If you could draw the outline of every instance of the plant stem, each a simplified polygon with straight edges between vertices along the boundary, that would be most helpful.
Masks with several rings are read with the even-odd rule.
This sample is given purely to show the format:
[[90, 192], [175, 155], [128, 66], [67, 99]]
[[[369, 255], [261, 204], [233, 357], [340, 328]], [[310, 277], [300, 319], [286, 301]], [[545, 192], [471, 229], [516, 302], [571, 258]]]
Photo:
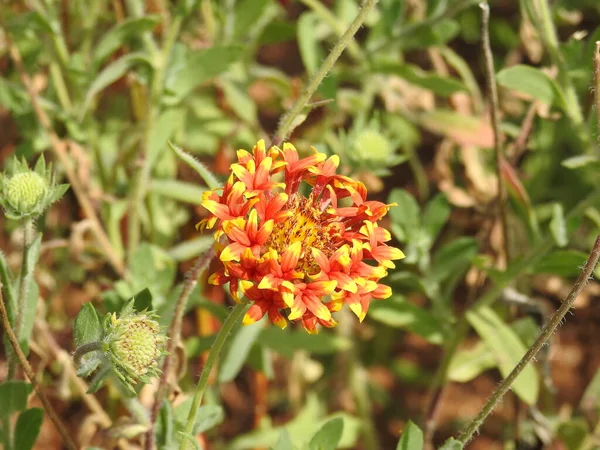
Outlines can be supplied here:
[[[28, 264], [28, 257], [30, 245], [30, 230], [32, 223], [31, 219], [24, 219], [22, 225], [23, 235], [22, 258], [16, 308], [15, 315], [15, 334], [20, 342], [23, 338], [24, 316], [30, 280]], [[17, 361], [12, 353], [8, 371], [8, 379], [12, 379], [15, 373]]]
[[87, 343], [78, 347], [75, 351], [73, 357], [76, 367], [79, 367], [81, 359], [84, 355], [93, 351], [102, 351], [103, 349], [102, 342], [98, 341]]
[[159, 410], [166, 393], [168, 383], [167, 382], [171, 370], [172, 362], [172, 357], [179, 343], [184, 312], [188, 302], [189, 297], [198, 283], [198, 279], [203, 270], [209, 265], [214, 255], [213, 249], [197, 258], [195, 263], [186, 275], [185, 283], [176, 303], [174, 314], [169, 329], [169, 335], [171, 338], [167, 343], [166, 354], [161, 368], [162, 372], [154, 402], [151, 409], [150, 422], [150, 427], [146, 435], [145, 450], [151, 450], [155, 448], [154, 424], [158, 416]]
[[293, 130], [294, 122], [296, 118], [303, 110], [322, 81], [331, 69], [343, 51], [349, 44], [358, 30], [364, 22], [368, 14], [378, 0], [366, 0], [356, 18], [335, 45], [327, 57], [317, 71], [313, 76], [292, 107], [281, 119], [275, 134], [274, 144], [277, 145], [284, 141]]
[[17, 337], [12, 329], [2, 295], [2, 292], [0, 288], [0, 315], [4, 329], [12, 347], [27, 377], [30, 381], [45, 410], [49, 417], [55, 425], [64, 443], [69, 450], [77, 450], [78, 448], [64, 425], [38, 383], [32, 368], [26, 358], [20, 347]]
[[597, 134], [600, 134], [600, 41], [595, 42], [594, 65], [594, 82], [595, 102], [597, 118]]
[[[242, 317], [247, 309], [248, 303], [243, 301], [236, 305], [224, 322], [221, 327], [212, 346], [196, 387], [190, 410], [185, 428], [185, 434], [191, 435], [194, 427], [198, 410], [201, 404], [204, 393], [206, 389], [211, 371], [233, 327]], [[188, 441], [183, 438], [180, 445], [180, 450], [186, 450]]]
[[487, 417], [510, 388], [512, 384], [518, 376], [527, 365], [536, 355], [562, 322], [565, 316], [572, 306], [581, 291], [587, 283], [591, 276], [597, 264], [600, 257], [600, 235], [598, 235], [591, 253], [581, 273], [567, 297], [542, 330], [534, 343], [529, 349], [511, 372], [500, 385], [488, 401], [481, 411], [465, 429], [460, 435], [459, 441], [464, 444], [470, 441], [473, 436]]
[[507, 193], [506, 188], [502, 174], [502, 165], [504, 157], [500, 127], [499, 112], [499, 104], [493, 57], [490, 43], [489, 30], [489, 24], [490, 10], [487, 1], [483, 1], [479, 5], [482, 11], [482, 21], [481, 25], [482, 41], [482, 46], [485, 64], [485, 72], [486, 82], [490, 104], [490, 111], [492, 122], [494, 141], [494, 151], [497, 181], [497, 186], [498, 194], [497, 199], [498, 209], [502, 230], [504, 254], [506, 266], [510, 260], [508, 231], [507, 202]]

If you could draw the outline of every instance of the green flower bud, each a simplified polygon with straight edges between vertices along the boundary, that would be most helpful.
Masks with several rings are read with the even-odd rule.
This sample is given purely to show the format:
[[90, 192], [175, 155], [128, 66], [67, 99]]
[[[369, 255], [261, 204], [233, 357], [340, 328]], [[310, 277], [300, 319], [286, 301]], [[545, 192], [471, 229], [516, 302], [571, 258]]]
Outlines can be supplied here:
[[158, 369], [158, 360], [162, 353], [164, 343], [166, 339], [160, 332], [160, 325], [146, 314], [136, 314], [119, 320], [114, 313], [110, 320], [113, 330], [109, 343], [109, 350], [116, 366], [133, 379], [137, 380]]
[[356, 137], [354, 144], [354, 150], [361, 160], [365, 161], [369, 161], [377, 163], [381, 162], [382, 163], [387, 161], [392, 155], [394, 150], [389, 140], [377, 131], [370, 129], [363, 129]]
[[55, 184], [51, 166], [47, 167], [43, 156], [38, 159], [34, 170], [30, 169], [25, 161], [13, 160], [12, 169], [7, 173], [0, 174], [0, 207], [4, 208], [6, 217], [14, 220], [31, 219], [36, 219], [54, 202], [61, 198], [68, 188], [66, 184], [59, 185]]
[[14, 208], [24, 214], [30, 214], [34, 211], [36, 206], [41, 202], [47, 193], [48, 189], [47, 183], [41, 176], [34, 172], [16, 173], [6, 182], [6, 201]]

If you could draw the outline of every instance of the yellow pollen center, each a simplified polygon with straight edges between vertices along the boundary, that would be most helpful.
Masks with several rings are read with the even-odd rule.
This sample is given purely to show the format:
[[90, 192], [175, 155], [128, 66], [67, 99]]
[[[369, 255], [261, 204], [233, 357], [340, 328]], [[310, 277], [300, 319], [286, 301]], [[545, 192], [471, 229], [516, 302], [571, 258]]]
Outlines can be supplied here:
[[329, 258], [341, 245], [344, 226], [327, 214], [314, 207], [309, 200], [302, 198], [295, 201], [288, 209], [291, 213], [287, 219], [280, 223], [276, 224], [267, 243], [267, 247], [274, 248], [280, 255], [295, 242], [301, 242], [301, 256], [296, 267], [297, 271], [303, 272], [308, 275], [313, 275], [320, 270], [312, 255], [311, 249], [316, 248], [320, 250]]

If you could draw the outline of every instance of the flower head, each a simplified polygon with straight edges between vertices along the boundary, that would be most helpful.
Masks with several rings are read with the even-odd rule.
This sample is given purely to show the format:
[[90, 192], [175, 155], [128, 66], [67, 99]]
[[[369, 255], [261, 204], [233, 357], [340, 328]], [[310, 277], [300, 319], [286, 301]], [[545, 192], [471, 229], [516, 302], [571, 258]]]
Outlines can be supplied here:
[[29, 218], [35, 219], [42, 214], [44, 210], [61, 197], [67, 189], [68, 185], [55, 185], [51, 166], [46, 167], [44, 156], [40, 156], [34, 170], [30, 170], [25, 161], [15, 160], [12, 173], [8, 174], [0, 174], [0, 206], [4, 208], [6, 216], [14, 220]]
[[332, 327], [337, 324], [331, 315], [345, 304], [363, 321], [371, 299], [389, 297], [391, 290], [379, 282], [395, 264], [391, 261], [405, 257], [401, 251], [386, 244], [390, 239], [389, 233], [376, 224], [392, 206], [366, 199], [366, 189], [363, 184], [336, 173], [340, 161], [338, 156], [327, 157], [313, 148], [313, 155], [301, 159], [293, 145], [285, 143], [282, 149], [275, 146], [267, 150], [261, 139], [251, 151], [238, 150], [238, 162], [231, 165], [231, 175], [222, 189], [205, 192], [202, 204], [212, 214], [200, 223], [201, 228], [215, 228], [216, 251], [222, 266], [209, 280], [214, 284], [228, 284], [234, 298], [239, 301], [241, 293], [253, 302], [244, 319], [245, 324], [253, 323], [267, 314], [273, 323], [283, 328], [289, 321], [301, 321], [308, 332], [316, 332], [317, 325]]

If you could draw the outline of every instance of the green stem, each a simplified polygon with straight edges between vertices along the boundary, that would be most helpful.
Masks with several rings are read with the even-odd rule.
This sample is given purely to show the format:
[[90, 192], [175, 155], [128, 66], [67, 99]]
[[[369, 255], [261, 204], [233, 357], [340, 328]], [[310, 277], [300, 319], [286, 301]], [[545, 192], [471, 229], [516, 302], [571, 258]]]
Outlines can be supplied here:
[[600, 235], [598, 235], [595, 244], [582, 272], [565, 300], [557, 311], [542, 330], [534, 343], [529, 349], [511, 372], [503, 381], [480, 412], [464, 430], [460, 435], [459, 440], [463, 445], [470, 441], [473, 436], [487, 417], [510, 388], [512, 384], [522, 371], [537, 354], [560, 325], [565, 316], [572, 306], [581, 291], [587, 283], [591, 276], [600, 258]]
[[[22, 225], [23, 235], [22, 259], [17, 299], [17, 306], [15, 314], [15, 333], [20, 343], [23, 337], [24, 315], [26, 304], [26, 300], [28, 293], [30, 281], [30, 270], [28, 265], [30, 242], [30, 235], [31, 219], [25, 219]], [[10, 361], [8, 373], [8, 378], [10, 379], [14, 377], [17, 364], [16, 355], [13, 354]]]
[[[235, 324], [239, 322], [246, 311], [248, 304], [243, 301], [236, 305], [224, 322], [221, 327], [212, 346], [196, 387], [190, 410], [185, 428], [185, 434], [191, 435], [195, 424], [198, 410], [201, 404], [204, 393], [206, 389], [211, 371], [216, 362], [221, 351]], [[182, 438], [180, 448], [180, 450], [186, 450], [188, 442]]]
[[99, 341], [92, 342], [87, 343], [80, 346], [76, 349], [73, 355], [74, 362], [76, 367], [80, 366], [81, 359], [84, 355], [93, 351], [103, 351], [103, 344]]
[[582, 110], [578, 99], [576, 90], [573, 83], [563, 56], [560, 50], [556, 29], [546, 0], [537, 0], [535, 3], [539, 16], [536, 21], [541, 33], [542, 40], [552, 61], [558, 67], [558, 81], [565, 94], [565, 104], [566, 112], [576, 129], [579, 137], [586, 150], [589, 150], [590, 137], [588, 131], [585, 126]]
[[296, 118], [303, 110], [322, 81], [331, 69], [341, 54], [353, 39], [355, 34], [365, 21], [368, 14], [378, 0], [366, 0], [359, 13], [355, 19], [333, 48], [327, 57], [317, 71], [313, 76], [292, 107], [282, 118], [276, 131], [275, 136], [275, 143], [278, 144], [284, 141], [293, 129], [294, 122]]

